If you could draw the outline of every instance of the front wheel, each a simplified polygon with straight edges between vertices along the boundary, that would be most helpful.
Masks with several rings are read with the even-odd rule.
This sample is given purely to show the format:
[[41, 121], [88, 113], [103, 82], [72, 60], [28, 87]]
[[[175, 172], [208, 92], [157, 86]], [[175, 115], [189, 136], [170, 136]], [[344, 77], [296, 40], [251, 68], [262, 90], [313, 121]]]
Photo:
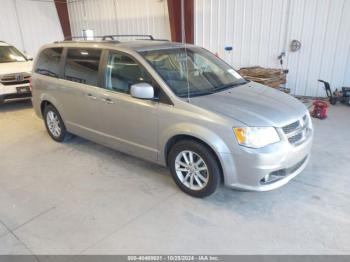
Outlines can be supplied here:
[[216, 158], [211, 151], [204, 145], [192, 140], [184, 140], [186, 141], [181, 141], [175, 144], [172, 148], [169, 155], [168, 162], [170, 166], [170, 171], [175, 182], [180, 188], [184, 192], [192, 196], [202, 198], [213, 194], [217, 189], [220, 182], [220, 169]]
[[44, 112], [44, 120], [46, 128], [51, 138], [58, 142], [62, 142], [67, 138], [69, 134], [66, 130], [64, 123], [61, 117], [56, 108], [51, 105], [49, 105], [45, 107]]

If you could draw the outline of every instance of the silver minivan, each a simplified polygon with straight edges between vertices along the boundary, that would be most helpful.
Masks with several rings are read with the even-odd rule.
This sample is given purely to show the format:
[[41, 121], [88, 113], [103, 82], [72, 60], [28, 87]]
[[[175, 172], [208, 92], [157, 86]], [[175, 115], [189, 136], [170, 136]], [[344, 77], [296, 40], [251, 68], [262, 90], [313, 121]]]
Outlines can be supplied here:
[[233, 188], [260, 191], [272, 190], [285, 184], [302, 171], [307, 164], [312, 143], [313, 129], [309, 113], [306, 107], [296, 99], [279, 91], [254, 82], [247, 81], [225, 62], [208, 51], [200, 47], [150, 39], [121, 42], [113, 40], [91, 41], [63, 41], [43, 46], [35, 60], [32, 76], [32, 87], [33, 103], [36, 114], [44, 120], [49, 135], [56, 141], [61, 142], [74, 134], [137, 157], [169, 167], [174, 181], [185, 192], [196, 197], [204, 197], [213, 194], [221, 183]]

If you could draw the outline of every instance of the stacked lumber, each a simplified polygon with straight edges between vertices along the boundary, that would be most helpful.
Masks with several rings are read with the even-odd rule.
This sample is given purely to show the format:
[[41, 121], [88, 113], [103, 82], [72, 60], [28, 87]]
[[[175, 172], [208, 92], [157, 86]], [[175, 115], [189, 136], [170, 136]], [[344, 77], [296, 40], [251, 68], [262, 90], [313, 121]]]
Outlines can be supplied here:
[[274, 88], [280, 88], [281, 86], [282, 85], [286, 83], [286, 74], [284, 70], [278, 69], [269, 68], [257, 67], [245, 67], [247, 68], [242, 68], [238, 71], [245, 79], [260, 83]]

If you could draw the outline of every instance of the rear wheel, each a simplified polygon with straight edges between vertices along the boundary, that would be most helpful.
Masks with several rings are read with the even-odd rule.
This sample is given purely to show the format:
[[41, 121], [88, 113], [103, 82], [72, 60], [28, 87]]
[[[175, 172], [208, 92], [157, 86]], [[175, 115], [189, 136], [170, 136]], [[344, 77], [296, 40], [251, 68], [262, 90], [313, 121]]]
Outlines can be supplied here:
[[63, 141], [69, 136], [68, 132], [67, 132], [63, 121], [61, 117], [56, 108], [51, 105], [47, 105], [44, 110], [44, 120], [46, 128], [51, 138], [58, 142], [62, 142]]
[[173, 146], [170, 152], [168, 162], [169, 163], [172, 176], [175, 182], [180, 188], [184, 192], [192, 196], [202, 198], [210, 195], [214, 193], [220, 183], [220, 168], [215, 156], [213, 154], [205, 145], [192, 140], [185, 140], [177, 143]]

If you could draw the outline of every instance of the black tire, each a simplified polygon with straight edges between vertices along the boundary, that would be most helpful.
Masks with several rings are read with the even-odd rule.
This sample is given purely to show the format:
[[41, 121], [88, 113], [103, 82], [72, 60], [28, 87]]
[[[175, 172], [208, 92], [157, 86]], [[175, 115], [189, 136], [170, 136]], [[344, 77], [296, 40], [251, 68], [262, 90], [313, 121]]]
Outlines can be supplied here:
[[335, 105], [337, 103], [337, 99], [335, 97], [331, 97], [333, 98], [330, 98], [330, 103], [331, 105]]
[[350, 105], [350, 98], [348, 96], [345, 100], [345, 102], [349, 107]]
[[[51, 137], [51, 138], [57, 142], [62, 142], [70, 138], [70, 134], [67, 131], [63, 121], [58, 111], [55, 107], [51, 105], [47, 105], [44, 109], [44, 120], [47, 131]], [[48, 123], [47, 116], [49, 112], [53, 112], [57, 117], [60, 129], [61, 130], [59, 135], [58, 136], [53, 134], [50, 129], [48, 125]]]
[[[184, 140], [178, 142], [172, 147], [168, 156], [168, 162], [172, 176], [175, 182], [182, 191], [194, 197], [201, 198], [206, 197], [215, 193], [220, 183], [221, 177], [221, 170], [217, 161], [217, 159], [210, 149], [202, 143], [192, 140]], [[176, 169], [176, 158], [182, 151], [192, 151], [203, 159], [208, 170], [207, 175], [208, 181], [204, 188], [197, 190], [192, 190], [181, 181], [177, 174]]]

